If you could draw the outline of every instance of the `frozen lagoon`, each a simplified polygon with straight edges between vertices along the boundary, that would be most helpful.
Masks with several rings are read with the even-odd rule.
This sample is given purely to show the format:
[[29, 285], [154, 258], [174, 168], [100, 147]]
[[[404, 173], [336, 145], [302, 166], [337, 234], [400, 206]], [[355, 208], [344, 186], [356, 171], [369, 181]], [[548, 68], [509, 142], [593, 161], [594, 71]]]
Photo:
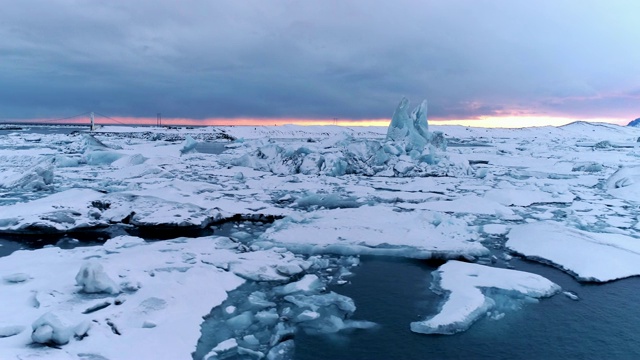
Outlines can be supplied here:
[[[463, 333], [451, 337], [410, 335], [414, 349], [428, 343], [452, 352], [456, 339], [466, 338], [480, 330], [510, 328], [500, 341], [518, 343], [506, 334], [519, 334], [514, 329], [527, 328], [529, 322], [517, 322], [524, 316], [537, 316], [550, 323], [551, 304], [579, 317], [582, 306], [591, 298], [611, 316], [620, 316], [606, 304], [608, 289], [620, 290], [619, 284], [635, 284], [635, 278], [598, 286], [582, 285], [570, 279], [558, 280], [554, 269], [511, 258], [516, 254], [505, 247], [513, 228], [552, 221], [564, 228], [594, 234], [616, 234], [632, 241], [637, 238], [637, 204], [623, 195], [635, 185], [632, 167], [621, 175], [617, 167], [635, 163], [637, 156], [635, 147], [584, 147], [589, 142], [631, 143], [638, 135], [637, 130], [613, 126], [577, 123], [565, 127], [514, 130], [431, 127], [458, 143], [482, 143], [486, 146], [423, 150], [421, 154], [395, 153], [398, 147], [385, 147], [385, 129], [304, 128], [300, 127], [193, 129], [106, 128], [92, 140], [81, 135], [39, 134], [37, 143], [30, 134], [12, 133], [2, 137], [3, 147], [21, 149], [2, 152], [3, 174], [5, 200], [0, 212], [2, 230], [16, 238], [47, 230], [51, 236], [116, 228], [126, 232], [142, 227], [159, 227], [176, 234], [210, 229], [230, 220], [243, 226], [219, 235], [231, 236], [237, 260], [249, 253], [294, 251], [301, 264], [274, 269], [275, 287], [299, 280], [302, 274], [317, 274], [323, 285], [312, 296], [333, 292], [344, 295], [370, 272], [392, 273], [383, 265], [379, 271], [366, 266], [341, 268], [321, 261], [306, 269], [310, 257], [339, 259], [341, 255], [367, 254], [434, 259], [442, 264], [448, 259], [462, 259], [485, 266], [514, 269], [545, 276], [566, 290], [577, 292], [580, 302], [559, 294], [534, 304], [526, 298], [512, 310], [493, 309]], [[377, 327], [347, 331], [328, 320], [348, 346], [343, 356], [361, 357], [357, 339], [378, 336], [398, 327], [409, 333], [409, 323], [434, 318], [448, 295], [427, 290], [436, 284], [430, 274], [437, 268], [421, 265], [424, 277], [398, 284], [414, 296], [409, 283], [422, 282], [420, 296], [434, 300], [417, 308], [380, 299], [378, 311], [389, 313], [392, 319], [385, 322], [366, 315], [367, 302], [356, 295], [361, 291], [384, 292], [385, 286], [363, 286], [352, 294], [356, 311], [348, 315], [351, 320], [379, 322]], [[109, 326], [93, 325], [81, 340], [72, 340], [60, 349], [17, 346], [28, 333], [2, 338], [5, 354], [67, 354], [72, 358], [88, 353], [115, 358], [107, 349], [123, 349], [135, 342], [148, 355], [167, 347], [179, 350], [168, 332], [152, 346], [126, 334], [114, 335]], [[183, 143], [188, 135], [195, 139], [236, 138], [222, 154], [197, 153]], [[313, 343], [325, 341], [293, 328], [297, 359], [319, 354]], [[140, 317], [140, 324], [117, 325], [139, 327], [148, 334], [161, 334], [169, 323], [147, 318], [134, 308], [127, 316]], [[276, 305], [277, 311], [315, 321], [313, 310]], [[4, 329], [29, 328], [43, 310], [31, 309], [32, 314], [7, 325]], [[195, 352], [200, 318], [209, 311], [203, 311], [184, 329], [197, 338], [183, 346]], [[604, 348], [635, 354], [635, 350], [607, 337], [598, 337]], [[255, 281], [262, 272], [244, 272], [236, 284]], [[419, 217], [425, 237], [423, 245], [410, 220]], [[66, 271], [72, 276], [56, 279], [72, 285], [80, 264]], [[99, 190], [88, 197], [69, 196], [75, 189]], [[255, 230], [243, 220], [276, 221]], [[413, 308], [412, 318], [392, 318], [400, 309]], [[81, 317], [96, 318], [115, 309], [114, 305]], [[66, 200], [39, 207], [52, 194]], [[547, 263], [561, 261], [550, 255], [548, 260], [532, 253], [530, 258]], [[35, 280], [36, 270], [20, 269], [5, 275], [24, 272]], [[213, 267], [234, 273], [230, 264], [219, 263]], [[365, 159], [369, 151], [379, 152], [375, 163]], [[240, 347], [251, 346], [252, 338], [236, 340]], [[390, 356], [399, 352], [389, 344], [382, 346]], [[326, 266], [345, 275], [337, 277], [322, 269]], [[70, 305], [64, 302], [50, 308], [58, 312]], [[76, 294], [78, 288], [66, 287], [65, 296]], [[291, 335], [284, 335], [273, 346], [286, 343]], [[551, 348], [549, 354], [561, 354], [563, 347]], [[134, 293], [130, 298], [141, 303], [146, 299]], [[262, 138], [290, 138], [286, 141], [268, 141]], [[223, 297], [209, 304], [209, 309], [224, 301]], [[255, 351], [266, 354], [270, 349], [257, 346]], [[151, 297], [161, 298], [170, 294], [160, 291]], [[331, 222], [345, 221], [332, 230]], [[442, 251], [424, 250], [437, 245]], [[505, 295], [489, 293], [502, 301]], [[297, 267], [300, 275], [287, 274]], [[412, 273], [400, 266], [401, 275]], [[326, 311], [326, 320], [337, 315]], [[44, 176], [51, 170], [53, 181]], [[169, 268], [161, 263], [152, 267]]]

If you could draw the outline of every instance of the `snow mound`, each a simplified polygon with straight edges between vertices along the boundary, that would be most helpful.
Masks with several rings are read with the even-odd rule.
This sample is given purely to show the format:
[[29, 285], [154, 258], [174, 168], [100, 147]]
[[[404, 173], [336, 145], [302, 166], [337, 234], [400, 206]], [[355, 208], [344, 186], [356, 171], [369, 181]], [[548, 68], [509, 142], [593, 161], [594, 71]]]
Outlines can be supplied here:
[[526, 302], [534, 302], [538, 298], [551, 296], [560, 291], [560, 287], [547, 279], [538, 275], [525, 272], [491, 267], [457, 261], [449, 261], [437, 270], [433, 275], [436, 288], [449, 294], [439, 313], [428, 320], [411, 323], [411, 330], [418, 333], [429, 334], [452, 334], [464, 331], [470, 327], [476, 320], [494, 309], [513, 308], [519, 308], [520, 304]]
[[607, 179], [605, 183], [605, 187], [609, 194], [621, 199], [634, 201], [636, 202], [640, 202], [640, 166], [621, 166], [618, 170]]
[[640, 241], [636, 238], [619, 234], [589, 232], [570, 228], [563, 224], [552, 222], [541, 222], [514, 226], [508, 235], [509, 239], [506, 244], [508, 248], [530, 259], [552, 264], [574, 275], [577, 279], [582, 281], [605, 282], [632, 276], [640, 275]]
[[42, 344], [64, 345], [68, 344], [72, 337], [81, 337], [86, 334], [90, 327], [90, 322], [83, 322], [77, 325], [73, 326], [69, 324], [68, 320], [53, 312], [46, 312], [32, 324], [33, 331], [31, 337], [34, 342]]
[[81, 286], [84, 293], [101, 293], [116, 294], [120, 292], [119, 286], [107, 275], [102, 266], [102, 265], [95, 261], [90, 261], [83, 264], [75, 278], [77, 285]]

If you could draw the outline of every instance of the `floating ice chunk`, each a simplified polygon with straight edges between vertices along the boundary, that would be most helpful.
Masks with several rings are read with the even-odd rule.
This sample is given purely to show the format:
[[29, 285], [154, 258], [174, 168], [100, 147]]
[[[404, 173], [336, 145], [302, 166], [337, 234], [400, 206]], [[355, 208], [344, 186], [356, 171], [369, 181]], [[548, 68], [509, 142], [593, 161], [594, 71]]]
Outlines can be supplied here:
[[576, 301], [580, 300], [578, 295], [575, 292], [571, 291], [563, 291], [563, 294], [569, 298], [570, 299]]
[[449, 261], [433, 273], [437, 288], [450, 293], [439, 313], [431, 318], [426, 320], [411, 323], [411, 330], [418, 333], [431, 334], [452, 334], [466, 330], [478, 319], [494, 307], [497, 303], [480, 290], [490, 288], [511, 297], [537, 298], [550, 296], [560, 291], [560, 287], [547, 279], [538, 275], [525, 272], [491, 267], [457, 261]]
[[314, 320], [319, 318], [320, 314], [317, 312], [309, 310], [305, 310], [299, 314], [296, 318], [297, 323], [298, 322], [302, 322]]
[[247, 328], [252, 325], [254, 318], [252, 311], [246, 311], [242, 313], [227, 320], [226, 323], [232, 330], [237, 331], [241, 331]]
[[351, 313], [355, 312], [356, 308], [355, 304], [352, 299], [346, 296], [338, 294], [334, 292], [330, 292], [324, 294], [316, 295], [294, 294], [285, 296], [283, 299], [301, 308], [309, 309], [313, 311], [317, 311], [321, 308], [331, 305], [335, 305], [338, 310], [347, 313]]
[[286, 285], [282, 287], [277, 289], [276, 292], [280, 294], [285, 295], [298, 292], [308, 292], [315, 291], [323, 287], [323, 284], [317, 276], [313, 274], [307, 274], [301, 279], [295, 282]]
[[86, 293], [103, 293], [116, 294], [120, 292], [120, 288], [105, 272], [101, 264], [95, 261], [90, 261], [83, 264], [76, 276], [76, 281], [77, 285], [82, 286], [82, 291]]
[[530, 259], [552, 264], [574, 275], [578, 280], [587, 281], [604, 282], [632, 276], [640, 275], [640, 241], [636, 238], [619, 234], [589, 232], [571, 228], [564, 224], [548, 221], [514, 226], [508, 235], [509, 239], [506, 244], [508, 248], [521, 254]]
[[279, 316], [276, 309], [274, 308], [268, 310], [260, 311], [255, 315], [255, 319], [265, 326], [272, 326], [276, 324], [278, 322]]
[[208, 359], [215, 360], [224, 358], [233, 357], [237, 352], [238, 348], [238, 344], [235, 338], [231, 338], [221, 342], [214, 347], [208, 354], [204, 356], [204, 360], [210, 360]]
[[295, 345], [293, 340], [288, 340], [278, 344], [272, 348], [267, 354], [267, 360], [294, 360], [294, 355]]
[[242, 347], [238, 347], [237, 351], [238, 355], [243, 356], [244, 356], [249, 359], [255, 359], [257, 360], [262, 359], [266, 356], [263, 352], [250, 349]]
[[268, 300], [267, 301], [266, 295], [264, 292], [258, 291], [254, 291], [248, 296], [248, 300], [254, 309], [262, 309], [271, 307], [275, 307], [276, 305], [275, 303]]
[[509, 231], [510, 227], [506, 225], [498, 224], [485, 224], [482, 226], [482, 230], [487, 234], [495, 236], [499, 236], [504, 235]]
[[290, 264], [282, 264], [277, 266], [276, 269], [279, 273], [290, 276], [295, 275], [300, 273], [304, 270], [300, 264], [292, 263], [288, 263]]

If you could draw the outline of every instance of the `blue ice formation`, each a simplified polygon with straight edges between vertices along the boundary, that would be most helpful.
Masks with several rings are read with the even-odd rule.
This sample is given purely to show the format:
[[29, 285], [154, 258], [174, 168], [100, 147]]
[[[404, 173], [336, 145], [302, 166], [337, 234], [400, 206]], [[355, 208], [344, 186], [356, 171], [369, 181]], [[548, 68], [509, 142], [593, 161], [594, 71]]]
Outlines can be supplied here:
[[428, 131], [427, 112], [427, 101], [425, 100], [409, 114], [408, 111], [409, 102], [407, 98], [403, 98], [394, 112], [392, 119], [388, 128], [386, 137], [387, 141], [400, 142], [405, 144], [405, 151], [409, 152], [413, 150], [421, 152], [429, 142], [430, 136]]

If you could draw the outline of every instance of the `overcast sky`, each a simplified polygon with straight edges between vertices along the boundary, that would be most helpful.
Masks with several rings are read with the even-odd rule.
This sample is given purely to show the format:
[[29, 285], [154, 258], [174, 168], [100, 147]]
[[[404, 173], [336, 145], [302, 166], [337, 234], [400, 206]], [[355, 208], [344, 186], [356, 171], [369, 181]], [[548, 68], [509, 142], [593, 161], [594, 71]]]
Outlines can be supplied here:
[[110, 116], [154, 117], [160, 111], [164, 117], [198, 118], [315, 118], [366, 119], [389, 118], [403, 95], [416, 104], [426, 98], [429, 102], [429, 118], [458, 119], [514, 114], [582, 118], [610, 117], [632, 119], [640, 116], [640, 0], [474, 0], [384, 1], [366, 0], [282, 1], [152, 0], [118, 1], [23, 0], [3, 2], [0, 11], [0, 119], [61, 117], [92, 110]]

